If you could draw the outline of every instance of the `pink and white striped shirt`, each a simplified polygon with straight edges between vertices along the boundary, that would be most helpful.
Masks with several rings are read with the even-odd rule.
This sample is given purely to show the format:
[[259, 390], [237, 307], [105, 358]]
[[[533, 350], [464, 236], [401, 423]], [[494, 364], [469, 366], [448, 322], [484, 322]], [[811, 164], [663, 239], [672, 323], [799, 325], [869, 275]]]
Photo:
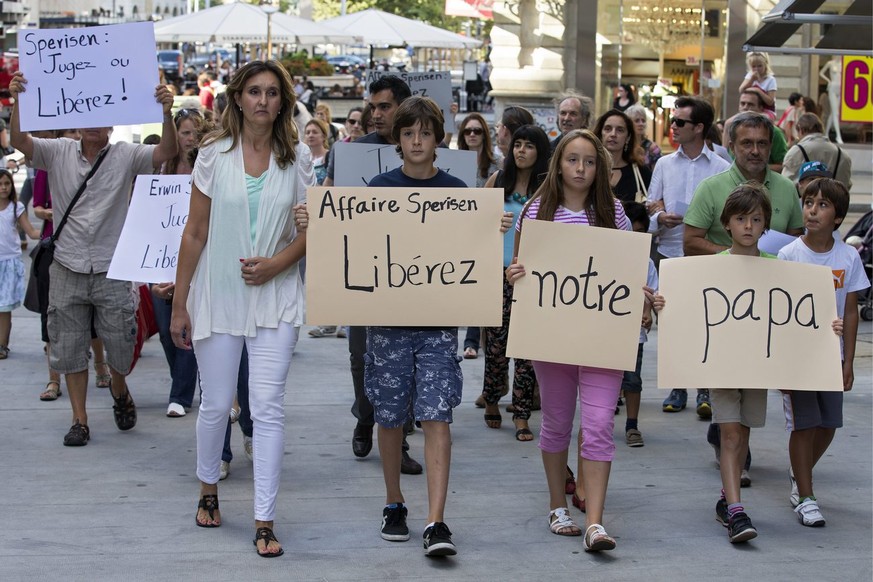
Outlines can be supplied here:
[[[553, 222], [560, 223], [588, 225], [598, 226], [589, 222], [589, 218], [585, 210], [578, 212], [571, 211], [562, 206], [558, 206], [556, 210]], [[632, 230], [632, 226], [624, 211], [622, 204], [618, 199], [614, 199], [616, 228], [623, 230]], [[531, 203], [524, 215], [524, 219], [535, 220], [540, 204], [540, 199], [538, 198]], [[522, 217], [520, 216], [516, 223], [515, 230], [521, 232], [521, 223]]]

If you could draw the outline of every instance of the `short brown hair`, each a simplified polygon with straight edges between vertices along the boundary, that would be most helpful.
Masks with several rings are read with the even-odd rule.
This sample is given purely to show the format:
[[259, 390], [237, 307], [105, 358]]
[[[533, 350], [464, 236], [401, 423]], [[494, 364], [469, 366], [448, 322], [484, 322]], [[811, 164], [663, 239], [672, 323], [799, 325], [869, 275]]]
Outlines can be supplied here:
[[445, 138], [444, 125], [444, 118], [440, 107], [429, 97], [413, 96], [404, 100], [398, 107], [394, 115], [391, 136], [397, 144], [397, 152], [402, 156], [400, 144], [401, 129], [413, 127], [419, 121], [422, 127], [431, 129], [434, 133], [438, 145]]
[[748, 214], [759, 208], [763, 211], [765, 218], [765, 230], [769, 230], [772, 212], [772, 206], [766, 191], [762, 185], [753, 181], [741, 185], [734, 189], [726, 200], [720, 219], [723, 226], [727, 231], [731, 216], [744, 214]]
[[[834, 206], [835, 214], [835, 218], [834, 231], [842, 222], [848, 212], [850, 199], [848, 191], [843, 183], [837, 180], [830, 178], [820, 177], [814, 179], [804, 188], [801, 199], [804, 204], [808, 198], [814, 198], [819, 193], [821, 193], [822, 198], [829, 201]], [[841, 222], [835, 222], [838, 218]]]

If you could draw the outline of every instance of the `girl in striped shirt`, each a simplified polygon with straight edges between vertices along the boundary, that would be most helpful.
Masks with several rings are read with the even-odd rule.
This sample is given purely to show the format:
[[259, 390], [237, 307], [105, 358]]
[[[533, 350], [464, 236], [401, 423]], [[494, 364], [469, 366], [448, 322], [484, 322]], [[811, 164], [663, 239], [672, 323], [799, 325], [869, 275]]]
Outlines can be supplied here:
[[[557, 535], [578, 536], [583, 532], [569, 516], [565, 495], [566, 466], [577, 397], [582, 401], [580, 413], [583, 438], [581, 449], [583, 472], [582, 478], [587, 498], [586, 526], [584, 542], [586, 551], [612, 550], [616, 544], [601, 525], [604, 501], [615, 447], [613, 439], [614, 411], [623, 375], [623, 371], [540, 361], [533, 361], [541, 392], [542, 418], [540, 444], [550, 495], [549, 529]], [[511, 285], [525, 275], [524, 266], [516, 262], [523, 220], [546, 220], [565, 223], [630, 230], [631, 226], [620, 203], [614, 196], [609, 184], [610, 157], [599, 139], [588, 130], [573, 130], [560, 141], [551, 159], [547, 178], [523, 210], [516, 226], [515, 258], [505, 273]]]

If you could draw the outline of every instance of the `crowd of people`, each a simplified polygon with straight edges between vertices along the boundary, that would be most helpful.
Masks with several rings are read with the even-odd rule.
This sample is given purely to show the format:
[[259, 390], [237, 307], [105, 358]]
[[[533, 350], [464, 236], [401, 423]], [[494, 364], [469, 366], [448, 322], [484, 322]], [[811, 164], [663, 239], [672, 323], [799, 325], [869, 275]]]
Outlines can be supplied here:
[[[131, 283], [108, 279], [106, 273], [125, 218], [132, 180], [139, 174], [191, 174], [192, 191], [175, 280], [151, 285], [149, 292], [172, 381], [166, 417], [185, 417], [200, 394], [196, 428], [199, 493], [194, 523], [203, 528], [222, 526], [217, 484], [229, 475], [231, 426], [238, 421], [254, 471], [254, 542], [258, 556], [275, 558], [285, 552], [273, 530], [284, 446], [285, 392], [294, 349], [303, 323], [308, 186], [335, 186], [337, 141], [396, 145], [403, 165], [373, 178], [369, 187], [463, 188], [467, 185], [434, 165], [436, 150], [453, 144], [440, 108], [429, 98], [416, 96], [399, 76], [383, 76], [368, 87], [368, 100], [336, 124], [326, 103], [304, 108], [306, 92], [276, 61], [252, 61], [219, 84], [214, 75], [202, 78], [200, 103], [173, 112], [173, 92], [162, 84], [154, 92], [164, 112], [162, 135], [143, 144], [109, 143], [111, 127], [45, 134], [21, 132], [17, 104], [10, 123], [11, 142], [36, 168], [34, 214], [44, 222], [41, 233], [31, 225], [8, 172], [0, 171], [0, 360], [9, 356], [11, 313], [24, 299], [26, 278], [16, 228], [54, 245], [54, 259], [36, 281], [50, 380], [39, 398], [53, 401], [62, 395], [62, 377], [72, 407], [72, 424], [62, 444], [85, 447], [90, 438], [86, 401], [89, 361], [93, 357], [98, 386], [112, 391], [116, 427], [130, 431], [137, 423], [136, 406], [125, 381], [136, 359], [136, 302]], [[516, 257], [525, 222], [533, 220], [651, 233], [653, 240], [635, 370], [627, 371], [514, 358], [510, 408], [518, 443], [537, 440], [528, 420], [541, 409], [539, 442], [549, 496], [548, 528], [560, 536], [582, 536], [585, 551], [614, 550], [617, 541], [605, 529], [604, 508], [615, 447], [613, 431], [617, 406], [626, 403], [625, 443], [634, 449], [645, 445], [639, 414], [644, 348], [655, 312], [671, 308], [657, 291], [660, 262], [688, 255], [736, 254], [774, 258], [758, 250], [758, 241], [767, 229], [798, 237], [778, 254], [780, 259], [818, 264], [846, 272], [836, 289], [839, 317], [832, 327], [842, 338], [844, 391], [852, 388], [858, 293], [870, 285], [856, 252], [833, 234], [847, 215], [851, 159], [827, 139], [816, 113], [805, 109], [784, 131], [773, 123], [775, 82], [764, 60], [752, 55], [739, 109], [719, 133], [712, 105], [695, 95], [676, 98], [670, 125], [677, 149], [665, 155], [647, 132], [648, 112], [634, 102], [632, 86], [621, 86], [610, 109], [595, 119], [592, 99], [570, 90], [555, 101], [560, 133], [552, 141], [524, 106], [506, 105], [493, 129], [479, 112], [468, 113], [457, 125], [457, 148], [476, 152], [476, 184], [503, 194], [503, 214], [493, 221], [504, 235], [502, 326], [467, 330], [462, 355], [473, 360], [484, 345], [484, 380], [479, 399], [487, 428], [501, 427], [500, 398], [510, 392], [507, 344], [513, 285], [527, 273]], [[406, 437], [418, 423], [424, 434], [428, 509], [423, 541], [427, 556], [454, 555], [457, 551], [445, 519], [452, 442], [450, 426], [463, 386], [456, 327], [337, 326], [310, 329], [310, 337], [348, 336], [355, 426], [351, 441], [355, 457], [369, 456], [376, 431], [386, 490], [380, 534], [388, 542], [410, 538], [400, 474], [422, 474], [422, 466], [409, 455]], [[740, 488], [750, 482], [749, 430], [765, 423], [766, 390], [697, 390], [695, 411], [712, 422], [709, 438], [720, 464], [723, 486], [715, 511], [733, 544], [758, 536], [740, 498]], [[841, 392], [786, 392], [792, 504], [803, 526], [825, 525], [812, 488], [812, 471], [843, 422]], [[663, 401], [663, 412], [678, 413], [687, 407], [687, 391], [676, 389]], [[574, 444], [575, 473], [568, 463], [577, 403], [581, 422]], [[14, 96], [26, 90], [25, 75], [17, 72], [9, 86]], [[566, 495], [585, 516], [581, 528], [570, 513]]]

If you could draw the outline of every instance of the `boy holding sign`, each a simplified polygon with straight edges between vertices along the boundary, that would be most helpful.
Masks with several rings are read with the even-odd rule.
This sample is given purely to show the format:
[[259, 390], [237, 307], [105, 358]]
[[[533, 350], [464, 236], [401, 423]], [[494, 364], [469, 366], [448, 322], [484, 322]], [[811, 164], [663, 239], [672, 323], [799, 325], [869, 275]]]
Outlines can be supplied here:
[[[716, 506], [716, 518], [727, 529], [731, 544], [745, 542], [757, 537], [757, 531], [744, 509], [740, 495], [741, 484], [740, 479], [744, 462], [748, 453], [750, 429], [764, 427], [766, 418], [767, 391], [763, 389], [713, 389], [710, 394], [713, 407], [713, 422], [720, 426], [720, 470], [723, 488]], [[730, 248], [717, 254], [775, 259], [774, 255], [758, 250], [758, 241], [770, 225], [772, 207], [769, 199], [763, 188], [755, 182], [740, 185], [734, 189], [726, 200], [721, 216], [721, 223], [733, 241]], [[658, 312], [664, 308], [665, 302], [663, 295], [655, 294], [652, 307]], [[842, 330], [841, 320], [836, 320], [833, 325], [835, 333], [840, 334]]]
[[[844, 185], [830, 178], [819, 178], [808, 184], [803, 195], [803, 213], [806, 233], [779, 251], [779, 259], [827, 266], [833, 270], [838, 315], [843, 319], [843, 391], [851, 391], [854, 379], [853, 364], [858, 323], [857, 292], [870, 286], [858, 253], [851, 247], [833, 237], [833, 233], [840, 225], [848, 212], [849, 194]], [[785, 391], [783, 398], [787, 429], [791, 431], [789, 443], [791, 495], [790, 501], [802, 525], [816, 527], [825, 525], [825, 520], [820, 511], [812, 487], [812, 470], [820, 458], [824, 455], [835, 435], [835, 430], [842, 426], [843, 393], [838, 392]]]
[[[429, 505], [428, 524], [424, 532], [424, 549], [427, 556], [444, 556], [456, 554], [450, 530], [443, 521], [450, 467], [452, 409], [460, 403], [463, 380], [456, 356], [458, 340], [456, 327], [368, 327], [367, 332], [367, 352], [365, 367], [365, 391], [375, 410], [375, 420], [379, 424], [378, 441], [386, 487], [386, 500], [381, 531], [382, 538], [391, 541], [405, 541], [410, 538], [406, 521], [407, 511], [400, 485], [401, 462], [404, 425], [411, 410], [424, 431]], [[425, 97], [409, 97], [403, 101], [394, 115], [392, 136], [403, 163], [401, 167], [377, 176], [369, 183], [370, 187], [465, 188], [465, 183], [434, 166], [436, 149], [444, 137], [443, 116], [435, 102]], [[501, 226], [503, 233], [511, 226], [512, 214], [505, 214]]]

